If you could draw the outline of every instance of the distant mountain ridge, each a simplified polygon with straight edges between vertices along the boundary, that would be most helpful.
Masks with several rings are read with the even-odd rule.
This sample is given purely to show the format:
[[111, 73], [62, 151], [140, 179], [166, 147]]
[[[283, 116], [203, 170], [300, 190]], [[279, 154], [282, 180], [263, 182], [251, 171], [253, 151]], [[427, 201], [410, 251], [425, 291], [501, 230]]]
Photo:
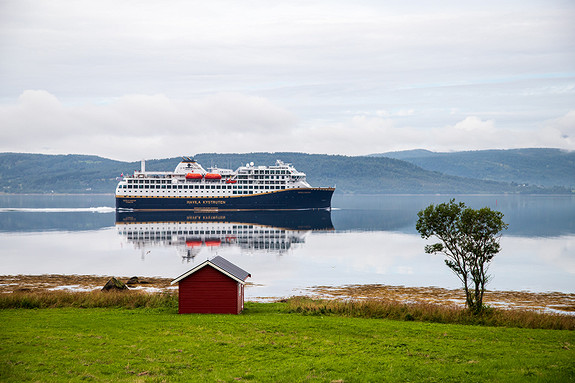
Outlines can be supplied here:
[[427, 170], [440, 172], [448, 175], [500, 182], [511, 182], [519, 184], [536, 185], [544, 187], [563, 186], [571, 189], [575, 188], [575, 151], [567, 151], [558, 149], [536, 148], [527, 148], [525, 149], [491, 150], [468, 151], [443, 153], [424, 150], [413, 150], [375, 154], [370, 156], [393, 158], [406, 161]]
[[[379, 194], [422, 194], [435, 193], [448, 194], [523, 193], [571, 193], [571, 188], [558, 187], [548, 188], [489, 180], [481, 180], [446, 174], [437, 171], [427, 170], [415, 163], [382, 156], [353, 157], [337, 155], [326, 155], [286, 152], [282, 153], [242, 153], [228, 154], [206, 153], [197, 154], [193, 157], [207, 169], [211, 166], [234, 169], [249, 162], [253, 162], [257, 165], [273, 165], [277, 159], [291, 163], [298, 169], [306, 173], [311, 186], [337, 186], [336, 193]], [[0, 193], [113, 193], [121, 173], [128, 174], [140, 169], [140, 163], [116, 161], [96, 156], [80, 155], [53, 155], [10, 153], [0, 153]], [[180, 156], [166, 159], [150, 160], [146, 161], [146, 169], [153, 171], [172, 171], [179, 162]], [[425, 151], [417, 151], [417, 155], [429, 158]], [[441, 154], [430, 154], [441, 158]]]
[[427, 157], [438, 153], [431, 151], [423, 149], [415, 149], [411, 150], [407, 150], [401, 151], [389, 152], [378, 154], [374, 154], [368, 155], [371, 157], [385, 157], [398, 159], [400, 160], [424, 157]]

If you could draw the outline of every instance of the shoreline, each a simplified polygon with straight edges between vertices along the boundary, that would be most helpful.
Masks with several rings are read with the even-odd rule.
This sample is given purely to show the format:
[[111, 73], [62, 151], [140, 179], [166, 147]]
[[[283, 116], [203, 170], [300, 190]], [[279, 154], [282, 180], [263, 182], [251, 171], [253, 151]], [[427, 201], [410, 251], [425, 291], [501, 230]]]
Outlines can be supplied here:
[[[301, 294], [311, 298], [324, 299], [382, 299], [406, 303], [422, 303], [464, 306], [465, 297], [462, 289], [449, 289], [437, 287], [416, 287], [394, 286], [378, 284], [354, 284], [338, 286], [314, 286], [299, 290]], [[48, 275], [0, 275], [0, 293], [65, 291], [78, 292], [86, 292], [100, 290], [111, 277], [107, 276], [46, 274]], [[527, 310], [570, 315], [575, 315], [575, 293], [548, 292], [540, 293], [521, 291], [494, 291], [486, 290], [484, 298], [485, 303], [495, 308]], [[141, 281], [134, 287], [130, 287], [131, 290], [148, 292], [152, 293], [176, 291], [178, 287], [170, 284], [172, 278], [148, 277], [138, 277]], [[287, 297], [252, 297], [245, 300], [260, 301], [270, 301], [283, 299]], [[117, 277], [117, 279], [125, 282], [131, 277]], [[248, 283], [245, 288], [250, 289], [254, 284]]]

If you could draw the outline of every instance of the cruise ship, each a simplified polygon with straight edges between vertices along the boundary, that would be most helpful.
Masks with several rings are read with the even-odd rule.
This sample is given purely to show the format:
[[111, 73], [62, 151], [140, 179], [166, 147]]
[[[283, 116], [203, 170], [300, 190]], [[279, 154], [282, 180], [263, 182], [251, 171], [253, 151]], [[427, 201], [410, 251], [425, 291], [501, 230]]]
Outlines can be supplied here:
[[233, 211], [238, 210], [290, 210], [313, 209], [330, 209], [332, 196], [335, 188], [331, 187], [312, 188], [306, 180], [306, 174], [297, 170], [290, 164], [278, 160], [274, 166], [254, 166], [253, 162], [234, 170], [212, 167], [206, 170], [191, 157], [182, 157], [182, 161], [178, 164], [173, 172], [159, 172], [145, 171], [145, 161], [142, 161], [141, 169], [130, 176], [122, 177], [116, 188], [116, 208], [140, 211], [153, 210]]

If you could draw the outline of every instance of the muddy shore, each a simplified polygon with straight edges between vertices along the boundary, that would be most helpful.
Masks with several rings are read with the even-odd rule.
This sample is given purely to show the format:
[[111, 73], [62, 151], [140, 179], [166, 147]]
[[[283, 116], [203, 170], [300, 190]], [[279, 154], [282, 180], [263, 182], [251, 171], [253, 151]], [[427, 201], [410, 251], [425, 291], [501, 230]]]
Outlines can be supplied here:
[[[410, 287], [369, 284], [367, 285], [321, 286], [309, 287], [303, 291], [303, 295], [313, 297], [333, 299], [383, 299], [404, 302], [420, 302], [442, 304], [454, 304], [464, 306], [464, 295], [462, 289], [452, 290], [435, 287]], [[106, 283], [110, 277], [85, 275], [14, 275], [12, 276], [0, 276], [0, 293], [25, 292], [39, 292], [59, 290], [80, 291], [100, 290]], [[484, 299], [485, 303], [494, 307], [522, 309], [569, 314], [575, 315], [575, 294], [555, 292], [537, 293], [521, 291], [486, 291]], [[134, 289], [152, 292], [173, 291], [178, 287], [170, 285], [171, 278], [139, 277], [139, 283], [130, 287]], [[115, 277], [126, 283], [130, 277]], [[246, 288], [251, 288], [249, 283]]]

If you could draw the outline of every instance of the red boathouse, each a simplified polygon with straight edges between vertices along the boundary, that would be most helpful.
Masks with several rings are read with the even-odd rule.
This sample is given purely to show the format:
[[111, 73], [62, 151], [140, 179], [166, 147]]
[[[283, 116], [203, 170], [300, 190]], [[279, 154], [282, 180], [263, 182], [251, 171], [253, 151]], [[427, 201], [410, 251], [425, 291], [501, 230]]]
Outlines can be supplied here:
[[250, 274], [220, 256], [217, 256], [200, 264], [173, 280], [171, 284], [179, 283], [179, 313], [215, 313], [238, 314], [243, 310], [244, 300], [244, 289], [245, 281]]

